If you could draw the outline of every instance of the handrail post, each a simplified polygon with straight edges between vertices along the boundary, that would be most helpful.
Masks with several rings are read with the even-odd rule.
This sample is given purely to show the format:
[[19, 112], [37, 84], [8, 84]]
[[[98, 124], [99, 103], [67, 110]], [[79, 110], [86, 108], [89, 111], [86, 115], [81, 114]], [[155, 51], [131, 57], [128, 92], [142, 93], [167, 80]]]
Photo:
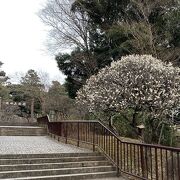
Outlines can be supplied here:
[[79, 122], [77, 122], [78, 128], [78, 136], [77, 145], [79, 148]]
[[141, 166], [142, 174], [143, 178], [146, 178], [147, 174], [146, 160], [145, 157], [145, 152], [142, 145], [140, 147], [140, 154], [141, 162]]
[[[156, 173], [155, 171], [156, 175], [156, 180], [160, 179], [159, 178], [158, 175], [158, 161], [157, 148], [155, 148], [155, 167]], [[173, 164], [172, 162], [172, 166], [173, 168]]]
[[93, 151], [95, 151], [95, 123], [93, 123]]
[[120, 158], [119, 157], [119, 139], [117, 139], [117, 150], [116, 148], [117, 152], [116, 151], [117, 155], [117, 176], [119, 177], [121, 174], [119, 164], [120, 166], [119, 162]]

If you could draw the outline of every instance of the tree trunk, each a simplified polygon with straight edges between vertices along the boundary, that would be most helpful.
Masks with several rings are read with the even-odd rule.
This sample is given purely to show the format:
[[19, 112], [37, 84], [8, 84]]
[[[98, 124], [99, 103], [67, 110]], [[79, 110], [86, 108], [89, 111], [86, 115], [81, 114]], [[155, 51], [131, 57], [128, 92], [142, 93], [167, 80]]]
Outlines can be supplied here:
[[32, 98], [31, 101], [31, 118], [33, 121], [34, 117], [34, 98]]
[[46, 104], [45, 106], [45, 101], [42, 97], [41, 102], [41, 111], [42, 115], [45, 115], [45, 108]]
[[132, 125], [135, 129], [137, 125], [136, 118], [137, 114], [138, 114], [135, 108], [132, 118]]
[[113, 120], [111, 119], [114, 117], [110, 116], [108, 120], [110, 130], [111, 129], [112, 129], [113, 124]]
[[161, 130], [158, 142], [159, 145], [161, 143], [162, 135], [164, 127], [164, 124], [162, 124]]

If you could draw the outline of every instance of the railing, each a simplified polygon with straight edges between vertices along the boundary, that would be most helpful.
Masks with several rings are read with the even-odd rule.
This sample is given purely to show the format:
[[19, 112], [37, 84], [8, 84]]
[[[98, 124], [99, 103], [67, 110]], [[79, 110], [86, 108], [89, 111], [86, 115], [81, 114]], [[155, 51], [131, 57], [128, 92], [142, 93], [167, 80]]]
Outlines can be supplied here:
[[38, 116], [37, 121], [39, 125], [44, 127], [48, 126], [49, 122], [50, 124], [49, 120], [49, 116], [47, 115], [48, 116], [39, 117]]
[[100, 122], [98, 121], [63, 121], [59, 122], [48, 122], [48, 129], [50, 134], [55, 135], [62, 139], [66, 143], [75, 142], [77, 146], [81, 146], [86, 143], [94, 151], [99, 151], [103, 152], [106, 156], [117, 168], [117, 176], [121, 175], [121, 173], [125, 173], [136, 178], [145, 179], [168, 180], [180, 180], [180, 158], [179, 154], [180, 152], [180, 148], [176, 148], [149, 144], [125, 142], [121, 141], [118, 136], [117, 136]]

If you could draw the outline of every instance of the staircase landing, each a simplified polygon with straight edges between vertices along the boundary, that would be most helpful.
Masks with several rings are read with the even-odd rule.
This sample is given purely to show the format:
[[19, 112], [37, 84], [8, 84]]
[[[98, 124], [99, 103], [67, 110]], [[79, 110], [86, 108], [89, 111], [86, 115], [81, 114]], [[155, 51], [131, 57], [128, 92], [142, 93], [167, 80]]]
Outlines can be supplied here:
[[0, 136], [0, 154], [38, 154], [57, 153], [75, 153], [92, 152], [89, 150], [85, 149], [76, 147], [72, 145], [64, 144], [60, 142], [56, 141], [51, 138], [47, 136]]

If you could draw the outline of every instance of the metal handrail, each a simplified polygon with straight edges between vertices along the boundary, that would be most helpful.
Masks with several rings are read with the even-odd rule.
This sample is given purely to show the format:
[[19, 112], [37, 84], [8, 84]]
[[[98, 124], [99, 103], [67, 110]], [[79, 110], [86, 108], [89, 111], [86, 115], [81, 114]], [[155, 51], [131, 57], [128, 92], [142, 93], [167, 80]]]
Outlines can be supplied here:
[[63, 121], [53, 122], [54, 123], [78, 123], [76, 122], [83, 123], [89, 122], [92, 123], [99, 123], [101, 125], [114, 136], [118, 139], [119, 139], [120, 142], [128, 143], [134, 145], [141, 145], [149, 147], [160, 148], [165, 148], [169, 150], [179, 151], [180, 153], [180, 148], [166, 146], [153, 144], [143, 143], [139, 143], [137, 142], [135, 143], [121, 140], [120, 137], [119, 137], [112, 131], [101, 122], [96, 120], [70, 120], [66, 121], [68, 120], [65, 121], [61, 120]]
[[108, 128], [101, 122], [94, 120], [87, 121], [83, 120], [74, 120], [54, 122], [49, 122], [48, 118], [47, 116], [45, 121], [48, 126], [49, 132], [65, 139], [65, 143], [67, 143], [71, 140], [77, 141], [77, 146], [80, 146], [82, 142], [88, 144], [92, 147], [93, 151], [98, 150], [104, 153], [109, 160], [117, 167], [117, 175], [124, 173], [128, 174], [137, 178], [144, 179], [166, 179], [179, 180], [180, 174], [180, 148], [171, 147], [159, 145], [151, 144], [138, 143], [122, 141], [117, 135]]

